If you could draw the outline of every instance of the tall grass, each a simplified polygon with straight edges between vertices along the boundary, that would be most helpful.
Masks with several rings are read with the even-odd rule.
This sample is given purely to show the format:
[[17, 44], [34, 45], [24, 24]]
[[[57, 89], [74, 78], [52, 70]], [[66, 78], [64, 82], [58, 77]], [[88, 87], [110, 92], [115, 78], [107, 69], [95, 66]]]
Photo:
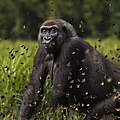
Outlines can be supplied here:
[[[32, 69], [33, 64], [33, 60], [38, 47], [37, 42], [31, 41], [22, 41], [20, 40], [13, 42], [9, 40], [2, 40], [4, 41], [0, 41], [0, 120], [16, 120], [18, 111], [21, 101], [22, 96], [27, 84], [28, 84], [30, 77]], [[105, 56], [108, 56], [109, 61], [110, 60], [119, 67], [120, 67], [120, 50], [117, 48], [120, 48], [120, 40], [115, 39], [115, 38], [108, 39], [101, 41], [96, 39], [92, 39], [88, 38], [90, 39], [86, 39], [91, 45], [97, 47], [98, 51]], [[61, 114], [60, 109], [59, 107], [54, 113], [51, 107], [51, 94], [52, 88], [50, 80], [50, 78], [48, 75], [46, 84], [44, 90], [46, 94], [44, 98], [43, 99], [43, 103], [40, 107], [38, 113], [32, 118], [33, 120], [36, 118], [46, 120], [52, 120], [55, 118], [58, 120], [62, 119], [61, 118]], [[69, 117], [69, 120], [73, 120], [83, 119], [83, 117], [76, 112], [73, 112], [71, 109], [71, 113]]]
[[28, 42], [18, 41], [14, 42], [8, 41], [3, 40], [5, 41], [0, 41], [0, 97], [0, 120], [10, 120], [8, 119], [14, 120], [16, 119], [17, 111], [19, 104], [21, 101], [21, 97], [26, 85], [28, 82], [29, 81], [32, 68], [33, 59], [37, 49], [37, 43], [35, 42], [30, 41]]

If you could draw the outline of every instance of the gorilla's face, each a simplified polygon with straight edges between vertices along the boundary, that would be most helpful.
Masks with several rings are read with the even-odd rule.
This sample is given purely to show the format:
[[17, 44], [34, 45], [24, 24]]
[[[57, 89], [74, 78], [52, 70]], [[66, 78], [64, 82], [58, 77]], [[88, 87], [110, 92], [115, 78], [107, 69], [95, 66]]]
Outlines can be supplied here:
[[56, 38], [57, 40], [58, 32], [58, 26], [56, 25], [52, 25], [54, 26], [42, 26], [40, 29], [40, 36], [42, 40], [42, 44], [47, 44], [47, 45], [55, 41]]
[[62, 44], [65, 38], [64, 37], [65, 35], [62, 29], [63, 26], [58, 25], [58, 23], [54, 22], [56, 21], [51, 20], [49, 21], [48, 21], [44, 23], [43, 24], [40, 28], [39, 36], [40, 44], [42, 44], [47, 51], [47, 52], [52, 53], [53, 53], [57, 52], [60, 47]]

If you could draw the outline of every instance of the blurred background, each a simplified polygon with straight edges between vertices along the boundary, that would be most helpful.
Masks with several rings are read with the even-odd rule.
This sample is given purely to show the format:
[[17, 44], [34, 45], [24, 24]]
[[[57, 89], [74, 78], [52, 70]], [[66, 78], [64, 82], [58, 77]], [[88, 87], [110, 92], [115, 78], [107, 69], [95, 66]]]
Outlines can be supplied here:
[[[120, 68], [120, 0], [0, 0], [0, 120], [16, 120], [17, 118], [18, 112], [22, 99], [23, 94], [29, 82], [32, 71], [34, 57], [38, 48], [37, 38], [40, 26], [45, 20], [50, 19], [54, 19], [61, 18], [71, 23], [74, 27], [77, 33], [81, 37], [88, 42], [100, 52], [104, 57], [108, 59], [113, 63]], [[50, 76], [48, 75], [45, 86], [44, 87], [44, 91], [45, 95], [37, 113], [31, 120], [60, 120], [62, 117], [61, 112], [59, 107], [56, 111], [53, 111], [51, 106], [52, 102], [51, 95], [52, 97], [52, 86]], [[83, 120], [85, 115], [76, 112], [71, 110], [69, 114], [69, 120]]]
[[37, 36], [41, 23], [47, 19], [52, 19], [61, 18], [71, 23], [75, 28], [78, 34], [82, 37], [103, 37], [116, 36], [120, 39], [120, 0], [73, 0], [23, 0], [0, 0], [0, 39], [12, 39], [12, 40], [20, 38], [25, 39], [32, 39], [37, 40]]

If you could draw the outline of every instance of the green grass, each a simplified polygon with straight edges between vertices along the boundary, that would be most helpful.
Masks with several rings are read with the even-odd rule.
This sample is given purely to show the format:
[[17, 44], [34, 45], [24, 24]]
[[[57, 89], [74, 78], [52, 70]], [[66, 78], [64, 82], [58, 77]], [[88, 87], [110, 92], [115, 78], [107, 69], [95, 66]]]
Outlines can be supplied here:
[[[4, 41], [0, 41], [0, 120], [16, 120], [18, 111], [21, 101], [24, 90], [29, 81], [32, 69], [33, 61], [35, 54], [37, 50], [38, 46], [37, 42], [29, 41], [22, 41], [20, 40], [12, 42], [7, 40], [2, 40]], [[90, 39], [85, 39], [93, 46], [97, 45], [97, 50], [102, 54], [105, 56], [107, 55], [109, 60], [110, 60], [120, 68], [120, 51], [117, 51], [117, 48], [120, 48], [120, 41], [115, 38], [107, 39], [100, 42], [97, 41], [97, 39], [92, 39], [88, 38]], [[58, 109], [54, 112], [52, 111], [51, 104], [51, 93], [52, 89], [51, 88], [51, 84], [49, 76], [48, 76], [46, 84], [44, 90], [46, 95], [43, 99], [43, 104], [40, 106], [39, 111], [32, 119], [37, 118], [45, 120], [54, 120], [55, 117], [58, 120], [62, 119], [61, 118], [61, 114], [59, 106]], [[83, 117], [76, 112], [73, 112], [71, 109], [70, 113], [69, 120], [74, 120], [83, 119]]]
[[19, 104], [21, 101], [21, 97], [23, 93], [24, 89], [30, 78], [31, 70], [32, 72], [32, 67], [33, 59], [37, 49], [37, 43], [33, 42], [27, 42], [19, 41], [15, 42], [7, 41], [3, 40], [5, 41], [0, 41], [0, 97], [0, 120], [15, 120], [16, 118], [17, 113]]

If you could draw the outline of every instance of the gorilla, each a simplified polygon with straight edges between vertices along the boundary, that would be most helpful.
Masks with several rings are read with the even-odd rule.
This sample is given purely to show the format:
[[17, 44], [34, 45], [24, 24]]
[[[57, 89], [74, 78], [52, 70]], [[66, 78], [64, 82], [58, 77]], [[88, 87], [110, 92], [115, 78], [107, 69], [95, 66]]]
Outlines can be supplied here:
[[94, 48], [86, 42], [81, 39], [76, 33], [74, 29], [71, 24], [61, 19], [54, 20], [48, 20], [44, 22], [40, 28], [39, 35], [38, 33], [39, 48], [34, 59], [34, 63], [31, 78], [28, 86], [24, 94], [18, 117], [18, 120], [29, 120], [34, 113], [36, 108], [41, 104], [44, 92], [43, 89], [47, 74], [50, 74], [52, 82], [53, 88], [53, 107], [57, 107], [59, 105], [63, 107], [72, 108], [76, 110], [79, 110], [86, 113], [86, 120], [93, 120], [100, 119], [103, 115], [112, 114], [116, 116], [120, 117], [120, 69], [114, 65], [103, 56]]

